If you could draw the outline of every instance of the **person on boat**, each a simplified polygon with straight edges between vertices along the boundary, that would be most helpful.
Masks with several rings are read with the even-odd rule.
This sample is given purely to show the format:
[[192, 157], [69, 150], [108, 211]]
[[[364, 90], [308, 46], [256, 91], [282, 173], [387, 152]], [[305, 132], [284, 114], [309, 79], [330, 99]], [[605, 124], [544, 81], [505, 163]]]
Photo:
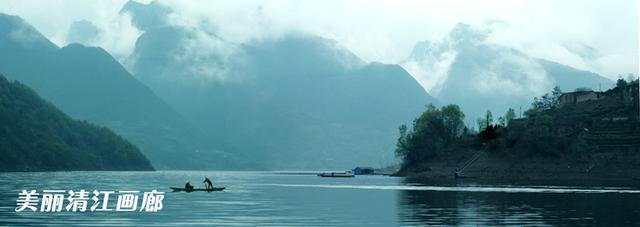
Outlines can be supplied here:
[[459, 178], [464, 177], [464, 174], [461, 169], [457, 168], [456, 169], [454, 175], [455, 178]]
[[204, 183], [206, 184], [206, 189], [213, 189], [213, 185], [211, 180], [205, 176], [204, 178], [205, 178], [203, 182]]
[[194, 186], [189, 183], [191, 182], [187, 182], [185, 185], [185, 189], [188, 190], [193, 190], [194, 188]]

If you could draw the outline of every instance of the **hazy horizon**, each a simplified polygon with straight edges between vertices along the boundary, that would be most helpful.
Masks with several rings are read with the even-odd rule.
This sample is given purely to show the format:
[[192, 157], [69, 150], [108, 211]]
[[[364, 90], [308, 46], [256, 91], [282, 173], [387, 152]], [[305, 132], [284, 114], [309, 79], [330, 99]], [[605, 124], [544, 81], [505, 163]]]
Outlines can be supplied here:
[[[457, 23], [465, 23], [487, 35], [485, 42], [513, 48], [534, 57], [551, 60], [579, 69], [595, 72], [611, 80], [617, 79], [618, 75], [638, 74], [638, 36], [637, 5], [635, 1], [617, 1], [614, 5], [604, 1], [514, 1], [500, 2], [500, 7], [485, 2], [465, 1], [408, 1], [398, 4], [393, 1], [335, 1], [309, 2], [287, 1], [196, 1], [180, 2], [159, 0], [158, 4], [171, 10], [168, 24], [193, 27], [205, 32], [210, 32], [232, 43], [241, 43], [283, 36], [292, 32], [302, 32], [334, 40], [367, 62], [380, 62], [390, 64], [402, 64], [410, 54], [416, 44], [423, 41], [442, 42]], [[122, 63], [132, 53], [136, 39], [144, 32], [130, 23], [130, 15], [117, 13], [127, 1], [17, 1], [9, 0], [0, 5], [0, 12], [16, 15], [23, 18], [60, 47], [73, 42], [80, 42], [86, 45], [102, 47]], [[95, 37], [70, 37], [70, 26], [79, 22], [91, 22], [83, 28], [93, 25], [96, 30]], [[404, 66], [430, 93], [436, 76], [420, 74]], [[152, 1], [138, 1], [146, 4]], [[447, 62], [439, 62], [440, 67]]]

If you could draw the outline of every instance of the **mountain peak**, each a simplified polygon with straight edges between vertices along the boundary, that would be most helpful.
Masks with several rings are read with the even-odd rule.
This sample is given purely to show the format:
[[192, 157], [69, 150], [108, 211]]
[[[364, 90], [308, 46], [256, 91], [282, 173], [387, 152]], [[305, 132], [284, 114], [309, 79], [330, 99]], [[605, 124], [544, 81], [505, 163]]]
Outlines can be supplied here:
[[136, 1], [130, 0], [123, 6], [119, 13], [123, 14], [127, 13], [131, 15], [133, 25], [142, 30], [148, 30], [155, 27], [163, 26], [167, 25], [167, 15], [171, 13], [171, 10], [168, 8], [155, 1], [153, 1], [147, 4], [140, 3]]
[[26, 48], [34, 50], [51, 51], [58, 49], [56, 45], [51, 42], [33, 27], [21, 18], [16, 16], [0, 13], [0, 30], [3, 31], [0, 35], [0, 47], [4, 50], [12, 50], [16, 48]]
[[[551, 90], [555, 86], [559, 86], [564, 90], [572, 90], [578, 87], [587, 87], [610, 86], [612, 82], [596, 74], [576, 69], [553, 62], [540, 60], [514, 48], [486, 42], [492, 30], [493, 24], [501, 22], [490, 22], [479, 28], [462, 23], [455, 25], [444, 39], [437, 42], [423, 41], [416, 44], [412, 53], [402, 65], [409, 73], [421, 83], [424, 88], [443, 102], [461, 105], [465, 113], [472, 119], [481, 115], [488, 109], [494, 112], [502, 113], [509, 108], [527, 107], [533, 98]], [[488, 103], [487, 100], [497, 100]]]
[[279, 55], [279, 61], [291, 61], [291, 65], [300, 64], [304, 65], [315, 64], [318, 62], [323, 62], [328, 65], [339, 65], [346, 69], [363, 67], [366, 63], [357, 56], [336, 41], [318, 36], [301, 33], [290, 33], [282, 37], [264, 40], [250, 45], [250, 48], [258, 50], [263, 54], [269, 55], [274, 54]]

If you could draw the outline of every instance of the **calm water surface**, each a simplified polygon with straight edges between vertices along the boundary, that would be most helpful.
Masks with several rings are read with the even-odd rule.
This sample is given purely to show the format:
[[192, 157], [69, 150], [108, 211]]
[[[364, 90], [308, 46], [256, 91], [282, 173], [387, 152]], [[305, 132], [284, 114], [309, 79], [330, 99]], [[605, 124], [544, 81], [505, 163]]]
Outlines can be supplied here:
[[[0, 173], [0, 226], [42, 225], [51, 226], [81, 225], [86, 226], [158, 226], [195, 225], [300, 226], [404, 226], [449, 225], [473, 226], [480, 225], [546, 226], [567, 225], [640, 226], [640, 187], [626, 184], [611, 183], [606, 187], [587, 186], [604, 184], [560, 182], [567, 186], [552, 183], [528, 182], [517, 185], [456, 181], [432, 182], [415, 181], [410, 179], [378, 176], [359, 176], [355, 178], [321, 178], [314, 175], [277, 172], [221, 172], [199, 171], [160, 171], [156, 172], [61, 172], [39, 173]], [[25, 211], [18, 213], [14, 211], [18, 194], [23, 189], [37, 189], [40, 193], [43, 189], [86, 190], [131, 190], [150, 191], [154, 189], [166, 192], [162, 210], [156, 213], [132, 212], [95, 212], [73, 213], [64, 211], [60, 213], [44, 213]], [[169, 186], [183, 187], [186, 181], [190, 181], [197, 187], [202, 187], [201, 181], [205, 175], [210, 177], [216, 186], [227, 186], [227, 191], [214, 193], [198, 192], [188, 193], [170, 192]], [[115, 206], [115, 201], [111, 201], [110, 206]]]

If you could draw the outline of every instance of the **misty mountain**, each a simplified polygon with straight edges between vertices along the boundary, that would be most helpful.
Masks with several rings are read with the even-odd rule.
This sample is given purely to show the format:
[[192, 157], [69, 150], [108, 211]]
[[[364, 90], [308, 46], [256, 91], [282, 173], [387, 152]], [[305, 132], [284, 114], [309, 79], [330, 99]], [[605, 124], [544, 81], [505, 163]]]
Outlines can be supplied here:
[[116, 60], [101, 48], [87, 47], [77, 44], [73, 44], [60, 48], [48, 40], [30, 25], [18, 17], [0, 14], [0, 72], [13, 80], [17, 80], [29, 86], [60, 109], [74, 118], [108, 127], [137, 145], [141, 150], [157, 168], [186, 169], [215, 169], [235, 167], [238, 160], [235, 156], [225, 151], [228, 147], [224, 141], [215, 140], [202, 134], [144, 85], [131, 76]]
[[70, 26], [67, 35], [67, 42], [72, 43], [79, 43], [85, 45], [91, 44], [97, 39], [99, 35], [99, 31], [97, 27], [92, 23], [86, 20], [82, 20], [78, 21], [74, 21]]
[[403, 67], [419, 80], [426, 89], [443, 103], [454, 103], [460, 105], [467, 116], [467, 124], [474, 125], [475, 119], [490, 110], [497, 116], [503, 115], [509, 107], [517, 111], [521, 106], [523, 110], [528, 109], [534, 97], [540, 96], [548, 92], [557, 85], [564, 91], [571, 91], [581, 87], [586, 87], [596, 90], [600, 88], [605, 89], [613, 86], [613, 82], [597, 74], [577, 69], [551, 61], [531, 57], [515, 49], [510, 48], [485, 42], [490, 32], [475, 29], [465, 24], [459, 24], [450, 31], [449, 35], [440, 42], [435, 43], [427, 41], [417, 43], [408, 59], [402, 63]]
[[132, 14], [132, 24], [142, 30], [148, 30], [152, 28], [165, 25], [168, 21], [167, 15], [172, 12], [170, 9], [162, 5], [156, 1], [152, 1], [147, 4], [140, 3], [132, 0], [130, 0], [122, 7], [119, 13], [121, 14], [128, 13]]
[[106, 128], [93, 125], [85, 122], [72, 119], [54, 106], [39, 97], [32, 89], [18, 82], [9, 82], [4, 76], [0, 75], [0, 128], [0, 171], [31, 171], [82, 170], [154, 170], [151, 165], [138, 148]]
[[428, 103], [435, 102], [401, 66], [376, 63], [366, 63], [334, 41], [310, 35], [293, 34], [240, 44], [228, 42], [211, 32], [194, 27], [167, 25], [141, 28], [146, 29], [137, 41], [134, 51], [127, 62], [133, 74], [204, 132], [223, 138], [233, 144], [246, 155], [260, 161], [272, 169], [348, 168], [357, 165], [379, 165], [392, 163], [398, 125], [410, 122]]

